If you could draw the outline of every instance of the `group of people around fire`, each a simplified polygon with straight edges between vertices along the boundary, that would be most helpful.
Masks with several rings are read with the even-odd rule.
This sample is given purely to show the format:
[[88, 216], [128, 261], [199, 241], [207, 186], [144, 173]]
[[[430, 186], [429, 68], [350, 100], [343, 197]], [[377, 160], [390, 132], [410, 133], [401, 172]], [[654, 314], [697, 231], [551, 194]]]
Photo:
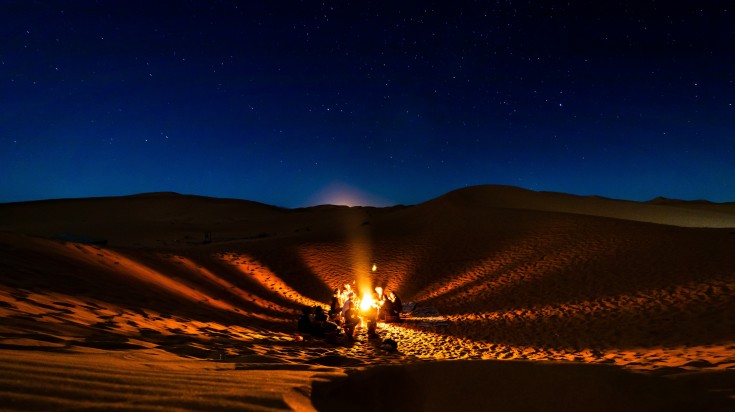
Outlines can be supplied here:
[[386, 294], [381, 287], [376, 287], [372, 292], [360, 294], [355, 287], [355, 282], [334, 290], [328, 313], [319, 304], [313, 307], [305, 306], [298, 320], [298, 331], [304, 333], [309, 333], [315, 336], [323, 337], [334, 340], [342, 328], [348, 340], [354, 340], [355, 328], [363, 322], [367, 329], [368, 338], [378, 338], [377, 325], [378, 321], [387, 322], [401, 322], [402, 302], [392, 291]]

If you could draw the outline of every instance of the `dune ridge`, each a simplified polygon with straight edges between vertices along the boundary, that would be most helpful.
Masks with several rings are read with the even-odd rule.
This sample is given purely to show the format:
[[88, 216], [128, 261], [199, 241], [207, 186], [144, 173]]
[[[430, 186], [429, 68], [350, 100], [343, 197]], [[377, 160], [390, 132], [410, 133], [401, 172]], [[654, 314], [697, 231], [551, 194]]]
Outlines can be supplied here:
[[[430, 377], [453, 372], [482, 380], [502, 369], [533, 385], [543, 385], [572, 369], [552, 368], [549, 376], [530, 383], [526, 366], [497, 366], [491, 361], [566, 362], [620, 367], [666, 381], [650, 390], [666, 398], [657, 404], [641, 396], [637, 405], [699, 405], [704, 410], [719, 410], [735, 397], [735, 213], [733, 205], [658, 200], [645, 203], [537, 192], [512, 187], [486, 186], [462, 189], [418, 205], [384, 208], [326, 206], [288, 210], [252, 202], [161, 193], [115, 198], [79, 199], [0, 204], [0, 362], [12, 375], [0, 398], [10, 411], [33, 408], [206, 409], [205, 405], [256, 410], [329, 410], [333, 388], [398, 375], [429, 388], [439, 385]], [[375, 340], [332, 344], [295, 334], [295, 319], [302, 305], [327, 304], [333, 288], [353, 280], [356, 262], [378, 265], [369, 282], [397, 292], [405, 302], [413, 301], [417, 309], [400, 324], [381, 324], [380, 335], [400, 342], [398, 352], [386, 352]], [[618, 392], [637, 380], [604, 368], [582, 368], [571, 371]], [[686, 399], [672, 402], [670, 381], [687, 383]], [[146, 378], [161, 384], [160, 393], [144, 388], [137, 371], [157, 370]], [[72, 388], [74, 382], [88, 382], [100, 375], [103, 382], [86, 393]], [[480, 362], [447, 366], [421, 366], [439, 360]], [[579, 397], [585, 401], [604, 405], [606, 397]], [[395, 402], [422, 402], [404, 393]], [[436, 405], [452, 405], [449, 399], [434, 399]], [[183, 371], [189, 376], [182, 384], [176, 373]], [[414, 363], [408, 373], [394, 372]], [[181, 402], [174, 400], [176, 392], [185, 393]], [[218, 384], [226, 395], [218, 401]]]

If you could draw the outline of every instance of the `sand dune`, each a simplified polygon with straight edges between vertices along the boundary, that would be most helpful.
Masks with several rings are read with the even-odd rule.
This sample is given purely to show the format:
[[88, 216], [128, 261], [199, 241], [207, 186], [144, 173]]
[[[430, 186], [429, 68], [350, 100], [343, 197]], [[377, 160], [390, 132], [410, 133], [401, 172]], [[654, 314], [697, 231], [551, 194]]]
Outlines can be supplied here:
[[[354, 403], [367, 411], [387, 402], [401, 409], [431, 410], [455, 406], [458, 388], [488, 388], [463, 390], [463, 406], [482, 409], [535, 410], [546, 404], [550, 410], [731, 410], [735, 396], [735, 209], [733, 205], [660, 199], [644, 203], [528, 191], [511, 187], [487, 186], [463, 189], [419, 205], [388, 208], [354, 208], [331, 206], [289, 210], [256, 203], [163, 193], [115, 198], [57, 200], [0, 205], [0, 361], [5, 372], [0, 400], [6, 410], [84, 408], [143, 410], [166, 409], [333, 410], [345, 394], [365, 390], [372, 398]], [[302, 305], [327, 304], [332, 289], [359, 276], [416, 304], [416, 310], [400, 324], [381, 324], [380, 335], [400, 342], [397, 353], [382, 350], [378, 341], [362, 338], [354, 344], [334, 343], [295, 334], [295, 318]], [[518, 386], [506, 387], [497, 376], [513, 377]], [[567, 387], [560, 404], [548, 402]], [[401, 379], [394, 389], [379, 382]], [[445, 388], [447, 375], [458, 385]]]
[[735, 227], [735, 203], [714, 203], [703, 201], [682, 201], [673, 199], [657, 198], [647, 202], [636, 202], [604, 198], [597, 196], [579, 196], [550, 192], [536, 192], [520, 188], [504, 186], [479, 186], [459, 190], [449, 193], [432, 202], [457, 202], [461, 207], [504, 208], [558, 212], [588, 215], [688, 227], [709, 227], [730, 228]]

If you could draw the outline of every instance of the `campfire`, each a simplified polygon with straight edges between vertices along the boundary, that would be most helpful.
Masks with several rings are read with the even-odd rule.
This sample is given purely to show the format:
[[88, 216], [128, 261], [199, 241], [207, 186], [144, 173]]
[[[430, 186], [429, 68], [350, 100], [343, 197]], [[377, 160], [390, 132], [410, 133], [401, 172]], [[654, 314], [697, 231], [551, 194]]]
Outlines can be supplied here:
[[361, 312], [363, 312], [363, 313], [367, 311], [372, 307], [377, 305], [377, 303], [373, 298], [370, 292], [366, 293], [363, 292], [362, 297], [360, 301], [359, 307]]

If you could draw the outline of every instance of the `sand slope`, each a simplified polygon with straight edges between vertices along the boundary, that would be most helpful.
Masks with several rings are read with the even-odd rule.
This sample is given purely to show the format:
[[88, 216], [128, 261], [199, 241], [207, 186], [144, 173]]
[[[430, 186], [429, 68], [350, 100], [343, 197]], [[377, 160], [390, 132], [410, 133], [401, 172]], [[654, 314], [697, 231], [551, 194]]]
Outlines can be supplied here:
[[[405, 371], [406, 382], [440, 395], [441, 377], [450, 374], [466, 385], [499, 373], [524, 381], [518, 392], [503, 389], [509, 410], [529, 410], [545, 401], [544, 391], [526, 398], [527, 388], [568, 379], [568, 386], [588, 382], [582, 394], [571, 392], [567, 404], [587, 410], [602, 405], [667, 409], [678, 404], [719, 411], [722, 399], [735, 397], [735, 228], [733, 205], [663, 200], [641, 203], [533, 192], [509, 187], [485, 186], [459, 190], [417, 206], [375, 209], [328, 206], [291, 210], [249, 202], [163, 193], [117, 198], [82, 199], [0, 204], [0, 362], [9, 373], [0, 392], [0, 401], [10, 409], [113, 408], [134, 410], [179, 408], [184, 410], [241, 408], [266, 410], [332, 408], [328, 394], [350, 381], [351, 387], [396, 375], [392, 369], [375, 369], [375, 365], [423, 364]], [[380, 335], [399, 341], [399, 352], [385, 352], [376, 341], [331, 344], [294, 335], [295, 319], [301, 305], [327, 304], [332, 288], [353, 280], [357, 272], [418, 306], [403, 324], [381, 325]], [[538, 370], [536, 364], [452, 363], [448, 366], [422, 366], [426, 360], [527, 360], [616, 365], [658, 378], [650, 390], [659, 402], [634, 388], [647, 384], [609, 368], [550, 367]], [[385, 391], [375, 398], [415, 406], [422, 398], [405, 396], [400, 401]], [[482, 401], [482, 392], [466, 393], [467, 407]], [[631, 404], [609, 403], [621, 393], [632, 393]], [[324, 380], [316, 396], [312, 405], [308, 398], [312, 383]], [[686, 384], [681, 398], [673, 381]], [[145, 387], [145, 381], [161, 387], [160, 391]], [[204, 243], [206, 232], [211, 232], [211, 242]]]
[[580, 196], [550, 192], [536, 192], [515, 187], [486, 185], [467, 188], [451, 192], [432, 202], [457, 202], [461, 208], [470, 206], [547, 211], [588, 215], [689, 227], [708, 227], [731, 228], [735, 227], [735, 203], [713, 203], [705, 201], [682, 201], [671, 199], [657, 198], [647, 202], [637, 202], [611, 199], [594, 196]]

